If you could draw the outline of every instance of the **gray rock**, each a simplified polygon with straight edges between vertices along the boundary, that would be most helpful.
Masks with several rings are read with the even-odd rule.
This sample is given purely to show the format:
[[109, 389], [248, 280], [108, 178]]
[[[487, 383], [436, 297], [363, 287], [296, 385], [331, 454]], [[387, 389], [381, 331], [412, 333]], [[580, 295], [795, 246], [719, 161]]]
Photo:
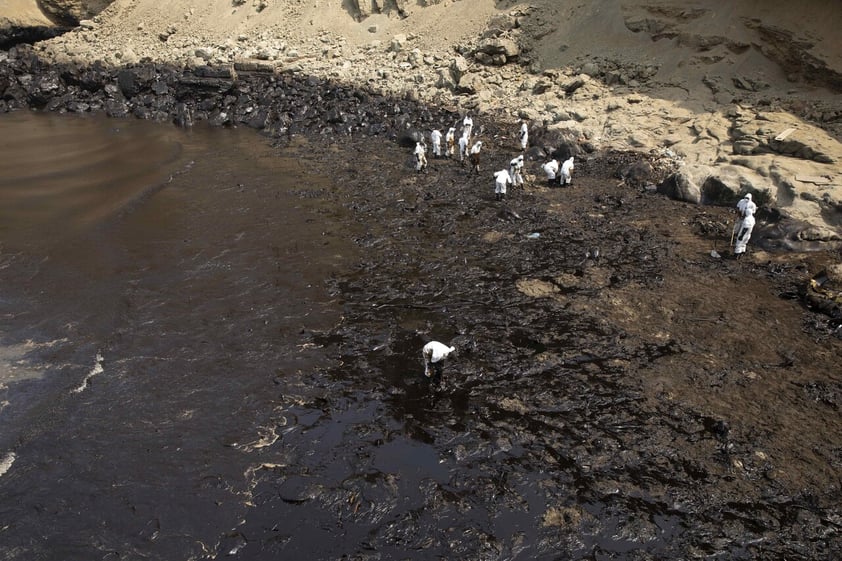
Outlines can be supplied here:
[[404, 51], [408, 40], [406, 34], [398, 34], [393, 37], [390, 43], [388, 50], [392, 52], [399, 52]]
[[438, 76], [436, 82], [436, 87], [452, 91], [456, 89], [456, 83], [453, 78], [450, 71], [441, 68], [438, 72]]
[[496, 37], [481, 42], [476, 51], [491, 55], [504, 55], [508, 59], [512, 59], [516, 57], [520, 54], [520, 48], [514, 40], [504, 37]]
[[486, 84], [481, 75], [474, 73], [467, 73], [459, 80], [457, 90], [462, 93], [474, 94], [484, 89]]
[[83, 20], [92, 18], [98, 14], [113, 2], [113, 0], [39, 0], [37, 3], [39, 8], [52, 20], [64, 25], [77, 25]]
[[458, 84], [461, 79], [468, 71], [469, 67], [468, 61], [462, 56], [456, 56], [452, 61], [449, 68], [452, 77], [454, 82]]
[[600, 71], [599, 67], [596, 63], [592, 62], [586, 62], [582, 67], [580, 72], [590, 77], [595, 77], [599, 75]]
[[689, 175], [682, 172], [678, 172], [668, 178], [658, 186], [657, 191], [673, 199], [685, 201], [697, 204], [701, 202], [701, 189], [692, 179]]

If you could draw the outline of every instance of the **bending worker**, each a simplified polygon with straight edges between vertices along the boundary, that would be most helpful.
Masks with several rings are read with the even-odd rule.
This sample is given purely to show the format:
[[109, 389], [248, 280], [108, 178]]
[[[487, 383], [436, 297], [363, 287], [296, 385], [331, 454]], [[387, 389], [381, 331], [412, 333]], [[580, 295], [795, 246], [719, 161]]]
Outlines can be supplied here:
[[547, 177], [547, 182], [551, 185], [555, 182], [558, 177], [559, 169], [559, 163], [556, 159], [552, 159], [541, 166]]
[[511, 178], [507, 170], [503, 169], [494, 173], [493, 175], [495, 180], [495, 198], [497, 201], [504, 200], [508, 185], [512, 183]]
[[431, 341], [424, 345], [422, 351], [422, 355], [425, 366], [425, 377], [432, 378], [432, 382], [437, 385], [441, 382], [443, 371], [443, 363], [450, 353], [455, 352], [455, 347], [445, 345], [437, 341]]

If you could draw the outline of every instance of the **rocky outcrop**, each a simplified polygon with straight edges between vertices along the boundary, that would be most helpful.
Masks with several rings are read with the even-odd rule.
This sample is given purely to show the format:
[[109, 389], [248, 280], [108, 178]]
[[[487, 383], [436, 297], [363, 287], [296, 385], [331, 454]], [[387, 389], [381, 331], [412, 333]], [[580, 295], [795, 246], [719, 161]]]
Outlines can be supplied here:
[[94, 17], [115, 0], [12, 0], [4, 3], [3, 9], [0, 13], [0, 48], [7, 48], [19, 43], [31, 43], [59, 35], [78, 25], [83, 20]]
[[111, 4], [115, 0], [38, 0], [38, 5], [46, 16], [51, 20], [59, 25], [68, 26], [78, 25], [80, 21], [94, 17]]

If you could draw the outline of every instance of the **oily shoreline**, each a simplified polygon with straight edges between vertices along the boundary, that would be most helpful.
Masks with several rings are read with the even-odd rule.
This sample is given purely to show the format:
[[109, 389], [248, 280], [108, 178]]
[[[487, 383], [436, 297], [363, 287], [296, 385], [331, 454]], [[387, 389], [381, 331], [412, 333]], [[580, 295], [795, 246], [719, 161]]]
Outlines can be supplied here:
[[0, 67], [1, 112], [27, 109], [74, 113], [101, 113], [114, 118], [130, 117], [171, 123], [185, 128], [204, 121], [213, 126], [248, 126], [276, 139], [302, 133], [321, 135], [347, 136], [355, 134], [396, 136], [410, 124], [455, 121], [458, 116], [442, 109], [433, 108], [408, 100], [399, 100], [326, 81], [316, 77], [290, 73], [278, 74], [257, 64], [234, 67], [199, 67], [192, 70], [183, 70], [167, 64], [150, 63], [122, 68], [108, 68], [96, 63], [86, 67], [60, 63], [50, 64], [42, 60], [27, 45], [13, 48]]
[[[493, 202], [487, 165], [479, 177], [451, 160], [431, 160], [428, 174], [412, 174], [401, 142], [411, 142], [413, 128], [456, 121], [457, 113], [297, 76], [205, 68], [191, 72], [155, 65], [116, 69], [48, 66], [24, 54], [11, 61], [17, 71], [5, 86], [5, 110], [32, 108], [155, 120], [185, 126], [205, 121], [215, 126], [250, 126], [282, 144], [294, 135], [306, 135], [307, 145], [292, 145], [347, 186], [334, 194], [369, 228], [353, 240], [366, 250], [364, 258], [350, 274], [325, 281], [344, 305], [346, 320], [324, 333], [303, 333], [304, 340], [334, 358], [337, 367], [311, 374], [312, 410], [335, 411], [337, 401], [385, 404], [390, 414], [365, 419], [356, 426], [379, 438], [342, 440], [342, 457], [372, 457], [400, 431], [430, 444], [455, 467], [449, 484], [421, 483], [419, 532], [410, 521], [383, 526], [379, 508], [399, 519], [401, 512], [381, 477], [356, 477], [321, 494], [298, 491], [289, 470], [267, 470], [259, 475], [266, 506], [242, 526], [252, 549], [271, 547], [272, 502], [311, 502], [328, 513], [334, 496], [349, 508], [343, 521], [368, 528], [369, 543], [379, 550], [407, 542], [432, 553], [447, 552], [447, 538], [459, 543], [465, 556], [519, 546], [494, 535], [494, 522], [500, 513], [522, 511], [535, 496], [551, 508], [531, 513], [538, 523], [529, 533], [541, 558], [588, 556], [583, 541], [611, 535], [623, 547], [636, 547], [638, 559], [692, 557], [821, 559], [839, 552], [838, 435], [820, 443], [829, 409], [838, 408], [838, 392], [828, 368], [838, 342], [825, 332], [825, 355], [801, 331], [799, 309], [769, 287], [791, 290], [805, 270], [711, 258], [685, 230], [710, 231], [707, 239], [727, 239], [727, 209], [672, 202], [645, 189], [617, 185], [616, 168], [633, 163], [619, 158], [583, 158], [574, 190], [548, 189], [536, 184], [515, 192], [505, 207]], [[422, 338], [451, 336], [465, 350], [448, 368], [450, 387], [429, 407], [411, 406], [430, 397], [423, 379], [412, 375]], [[482, 135], [500, 141], [489, 145], [487, 161], [505, 162], [513, 150], [504, 126], [482, 116]], [[433, 538], [437, 520], [456, 519], [452, 535]], [[770, 348], [780, 339], [787, 342], [779, 357]], [[329, 196], [303, 188], [299, 197]], [[753, 348], [733, 348], [737, 337]], [[409, 472], [394, 479], [415, 483]], [[781, 319], [781, 329], [764, 314]]]

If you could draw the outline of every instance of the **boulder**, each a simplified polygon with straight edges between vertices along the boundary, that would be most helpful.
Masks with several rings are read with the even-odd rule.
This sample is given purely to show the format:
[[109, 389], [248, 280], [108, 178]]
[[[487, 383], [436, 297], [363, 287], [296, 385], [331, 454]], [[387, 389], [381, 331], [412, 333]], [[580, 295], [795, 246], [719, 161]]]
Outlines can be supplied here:
[[115, 0], [38, 0], [38, 4], [45, 15], [59, 25], [77, 25], [83, 20], [89, 19], [95, 16], [111, 4]]
[[658, 192], [676, 200], [680, 200], [698, 204], [701, 200], [701, 189], [691, 176], [683, 170], [670, 176], [656, 187]]
[[512, 60], [516, 59], [520, 53], [520, 49], [515, 41], [506, 37], [493, 37], [485, 40], [481, 42], [474, 53], [475, 59], [483, 64], [501, 66]]
[[406, 49], [406, 45], [408, 40], [406, 34], [398, 34], [393, 37], [388, 50], [394, 52], [400, 52]]
[[454, 82], [458, 84], [462, 77], [467, 73], [469, 68], [469, 64], [467, 60], [462, 56], [456, 56], [451, 62], [449, 69]]
[[472, 73], [467, 73], [458, 81], [457, 90], [459, 93], [474, 94], [484, 89], [486, 85], [485, 81], [480, 74], [471, 72]]

